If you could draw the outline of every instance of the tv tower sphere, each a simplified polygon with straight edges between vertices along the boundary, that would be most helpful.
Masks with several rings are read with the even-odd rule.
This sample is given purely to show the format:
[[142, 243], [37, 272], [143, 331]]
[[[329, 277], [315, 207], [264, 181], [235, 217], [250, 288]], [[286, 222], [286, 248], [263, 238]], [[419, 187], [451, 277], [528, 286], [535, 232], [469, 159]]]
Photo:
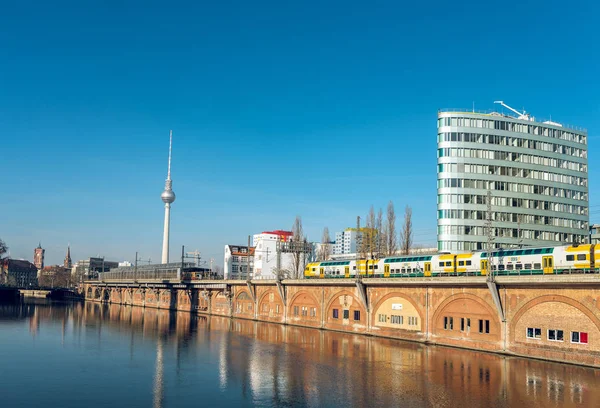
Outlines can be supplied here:
[[170, 189], [165, 189], [161, 195], [161, 198], [164, 203], [172, 203], [174, 202], [176, 197], [174, 192]]

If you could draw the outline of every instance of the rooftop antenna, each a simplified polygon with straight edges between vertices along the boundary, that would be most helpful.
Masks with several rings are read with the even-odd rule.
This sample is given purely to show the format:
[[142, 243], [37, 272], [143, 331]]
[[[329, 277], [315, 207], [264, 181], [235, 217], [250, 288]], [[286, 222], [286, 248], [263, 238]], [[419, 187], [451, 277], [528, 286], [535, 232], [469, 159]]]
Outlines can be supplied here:
[[502, 101], [494, 101], [495, 104], [499, 104], [504, 107], [508, 109], [518, 115], [518, 119], [527, 120], [531, 120], [530, 115], [523, 110], [523, 112], [519, 112], [519, 111], [509, 106]]

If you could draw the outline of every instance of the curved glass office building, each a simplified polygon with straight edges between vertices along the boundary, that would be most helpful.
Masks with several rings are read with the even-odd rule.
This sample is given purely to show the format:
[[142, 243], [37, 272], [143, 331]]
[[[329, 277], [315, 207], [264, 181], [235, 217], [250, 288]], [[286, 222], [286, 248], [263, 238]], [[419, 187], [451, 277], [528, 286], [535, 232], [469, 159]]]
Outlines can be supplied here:
[[589, 223], [587, 145], [587, 132], [566, 127], [554, 122], [537, 122], [527, 115], [513, 117], [497, 113], [480, 113], [453, 110], [438, 112], [438, 250], [443, 251], [473, 251], [487, 248], [488, 234], [486, 221], [488, 212], [488, 191], [490, 197], [493, 243], [494, 247], [536, 246], [583, 242], [587, 241]]

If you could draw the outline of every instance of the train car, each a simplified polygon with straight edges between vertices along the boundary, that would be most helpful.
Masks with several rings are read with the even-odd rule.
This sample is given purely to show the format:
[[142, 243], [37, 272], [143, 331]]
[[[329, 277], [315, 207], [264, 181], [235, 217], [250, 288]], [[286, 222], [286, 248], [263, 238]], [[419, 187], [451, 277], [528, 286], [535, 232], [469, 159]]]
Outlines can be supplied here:
[[432, 256], [432, 267], [431, 276], [456, 275], [476, 275], [480, 274], [480, 256], [476, 253], [463, 253], [459, 254], [441, 254]]
[[356, 268], [355, 267], [355, 261], [345, 260], [347, 261], [329, 261], [308, 263], [305, 269], [305, 278], [313, 279], [316, 278], [347, 278], [354, 277]]
[[414, 277], [431, 276], [432, 255], [428, 255], [426, 256], [412, 256], [390, 257], [382, 259], [379, 263], [379, 267], [374, 276], [377, 277]]
[[581, 245], [576, 245], [557, 247], [554, 252], [554, 265], [555, 273], [583, 273], [595, 271], [600, 267], [600, 246], [593, 244], [583, 244]]
[[481, 268], [481, 274], [485, 275], [492, 273], [495, 275], [523, 275], [550, 274], [554, 273], [554, 255], [558, 247], [544, 247], [542, 248], [534, 248], [512, 249], [505, 250], [503, 249], [494, 250], [489, 259], [487, 252], [481, 252], [482, 263]]
[[304, 275], [305, 279], [310, 279], [319, 278], [320, 269], [319, 268], [320, 262], [311, 262], [313, 263], [308, 263], [305, 268]]

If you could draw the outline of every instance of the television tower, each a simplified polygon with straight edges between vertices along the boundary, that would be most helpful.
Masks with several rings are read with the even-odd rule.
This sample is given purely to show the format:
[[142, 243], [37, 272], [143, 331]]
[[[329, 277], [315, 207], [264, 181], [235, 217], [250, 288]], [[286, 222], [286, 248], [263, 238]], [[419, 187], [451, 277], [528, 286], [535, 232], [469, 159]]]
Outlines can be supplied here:
[[172, 190], [171, 169], [172, 134], [172, 129], [170, 132], [169, 154], [168, 165], [168, 171], [167, 178], [165, 182], [165, 189], [161, 195], [161, 198], [165, 205], [164, 231], [163, 236], [162, 263], [165, 264], [169, 262], [169, 242], [170, 220], [170, 209], [171, 205], [175, 200], [175, 195]]

